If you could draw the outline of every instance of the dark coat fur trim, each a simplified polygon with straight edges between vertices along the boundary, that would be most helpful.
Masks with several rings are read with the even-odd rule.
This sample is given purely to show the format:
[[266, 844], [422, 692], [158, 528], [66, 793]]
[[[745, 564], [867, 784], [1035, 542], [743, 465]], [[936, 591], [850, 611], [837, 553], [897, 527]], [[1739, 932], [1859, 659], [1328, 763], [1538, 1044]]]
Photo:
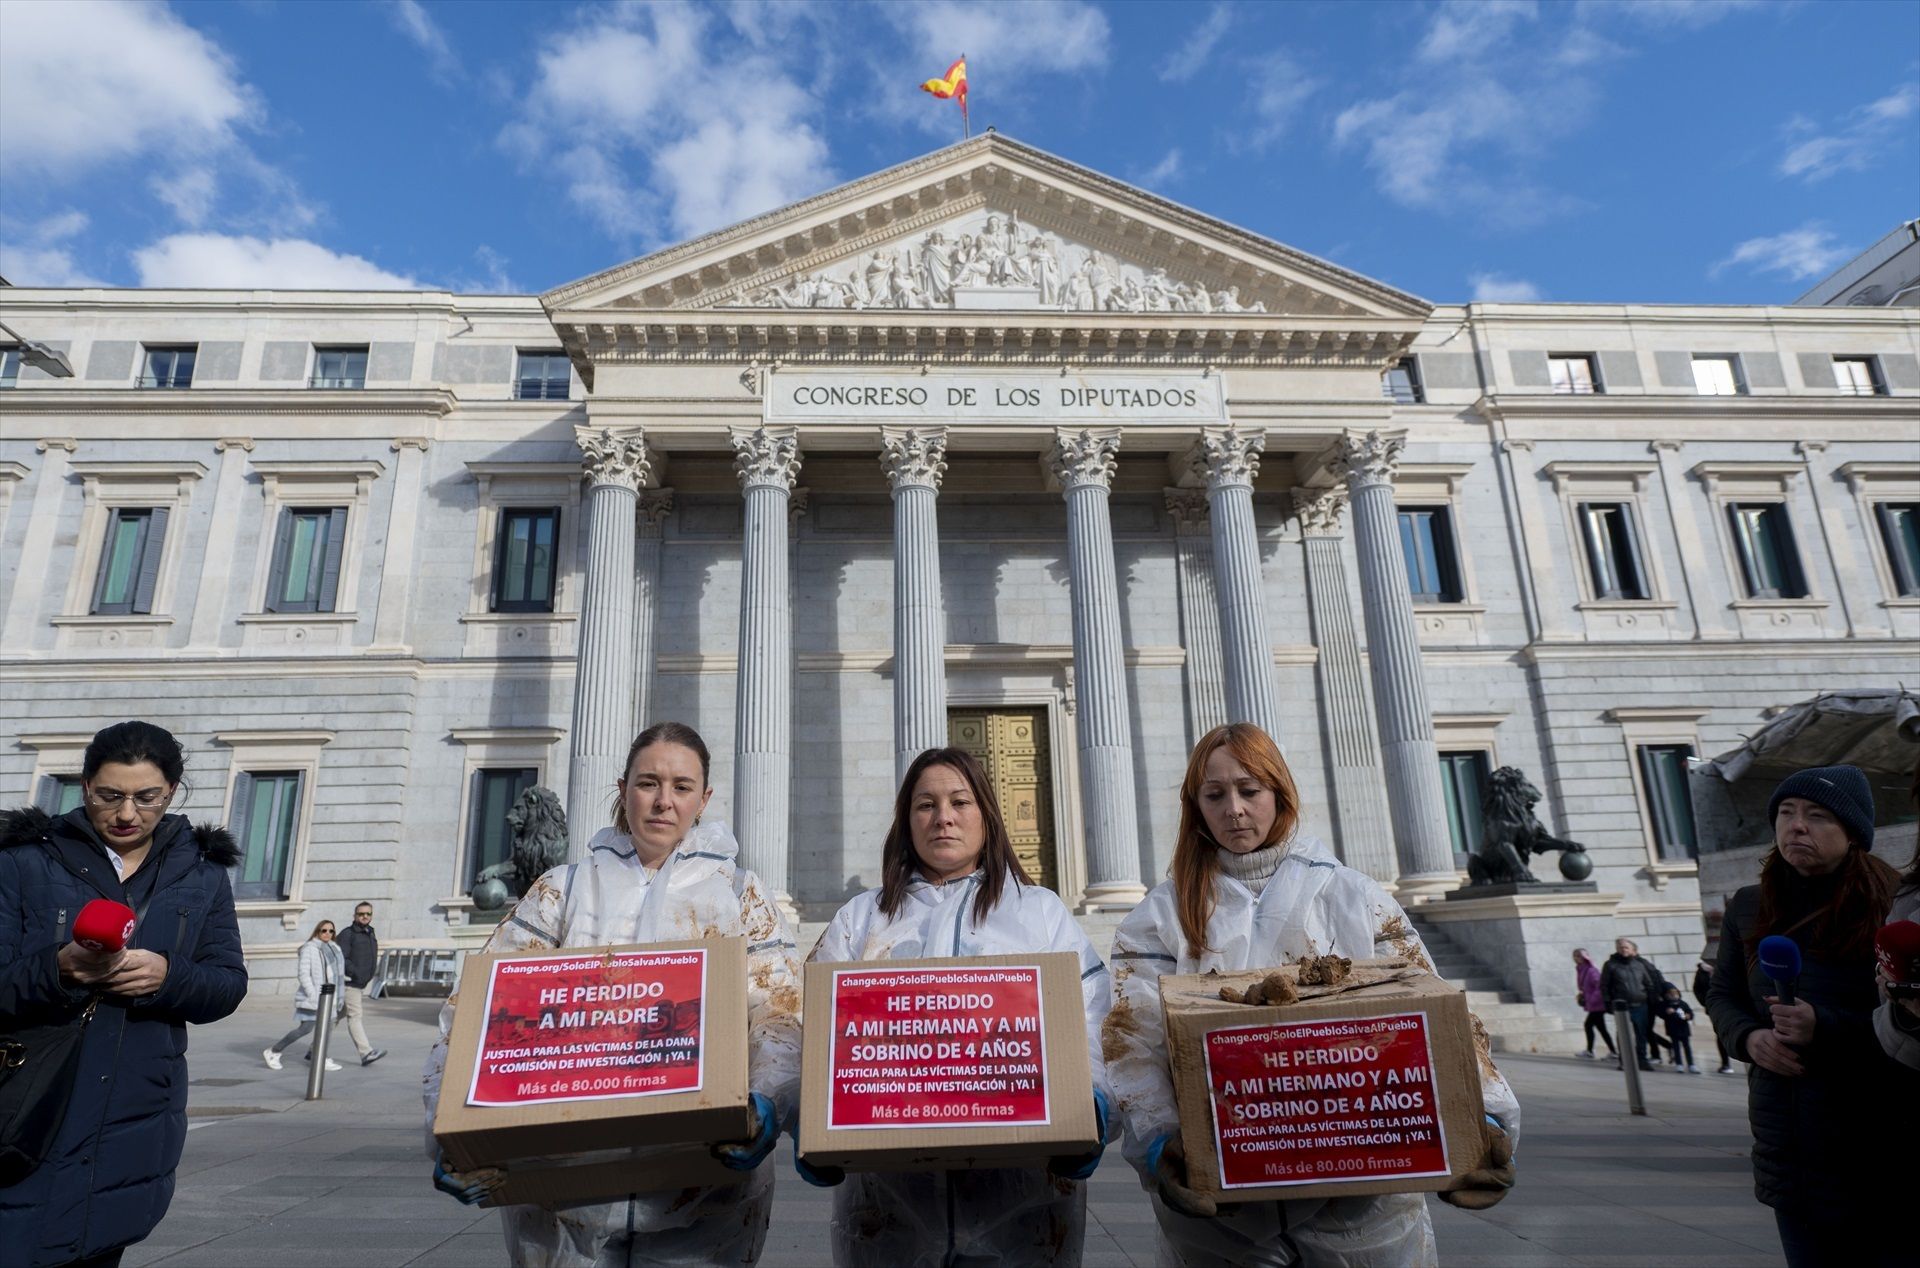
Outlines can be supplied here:
[[[10, 848], [44, 839], [54, 817], [39, 808], [29, 806], [10, 810], [0, 810], [0, 848]], [[206, 859], [220, 867], [231, 867], [238, 862], [241, 852], [237, 842], [228, 830], [217, 825], [197, 824], [192, 829], [199, 852]]]

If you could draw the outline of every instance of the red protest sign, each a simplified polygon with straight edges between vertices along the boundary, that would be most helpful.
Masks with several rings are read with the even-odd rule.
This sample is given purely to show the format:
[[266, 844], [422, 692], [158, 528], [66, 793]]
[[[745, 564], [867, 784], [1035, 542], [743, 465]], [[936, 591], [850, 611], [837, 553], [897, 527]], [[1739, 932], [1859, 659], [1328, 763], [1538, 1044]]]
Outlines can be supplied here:
[[699, 1090], [703, 1080], [702, 1007], [706, 983], [707, 954], [704, 949], [503, 959], [490, 965], [484, 1025], [467, 1104], [479, 1106], [509, 1106]]
[[836, 970], [833, 975], [827, 1124], [831, 1128], [925, 1128], [1047, 1124], [1049, 1120], [1039, 967], [931, 967], [908, 970]]
[[1274, 1023], [1207, 1031], [1204, 1045], [1222, 1190], [1341, 1180], [1407, 1178], [1449, 1174], [1433, 1070], [1433, 1060], [1424, 1012], [1381, 1017]]

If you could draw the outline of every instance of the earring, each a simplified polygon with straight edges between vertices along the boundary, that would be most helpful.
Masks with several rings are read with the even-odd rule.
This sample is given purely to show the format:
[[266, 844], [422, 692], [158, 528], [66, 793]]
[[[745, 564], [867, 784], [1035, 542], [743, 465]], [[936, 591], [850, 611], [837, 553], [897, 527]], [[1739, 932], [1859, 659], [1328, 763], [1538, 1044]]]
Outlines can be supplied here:
[[697, 814], [695, 819], [692, 825], [698, 827], [701, 822], [702, 816]]

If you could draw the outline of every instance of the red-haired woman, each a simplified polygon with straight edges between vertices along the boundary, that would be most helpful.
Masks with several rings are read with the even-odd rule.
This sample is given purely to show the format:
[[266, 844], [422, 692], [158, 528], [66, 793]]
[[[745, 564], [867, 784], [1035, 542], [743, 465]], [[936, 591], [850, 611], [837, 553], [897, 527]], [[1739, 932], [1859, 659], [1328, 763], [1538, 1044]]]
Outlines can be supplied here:
[[[1125, 1154], [1149, 1189], [1161, 1232], [1162, 1261], [1191, 1267], [1437, 1263], [1424, 1194], [1216, 1205], [1189, 1187], [1169, 1066], [1158, 979], [1163, 975], [1273, 967], [1310, 955], [1404, 959], [1431, 967], [1403, 911], [1374, 879], [1342, 865], [1322, 842], [1297, 832], [1300, 802], [1288, 767], [1272, 738], [1246, 722], [1211, 730], [1194, 749], [1180, 793], [1181, 819], [1170, 875], [1121, 923], [1113, 943], [1115, 1001], [1104, 1030], [1107, 1073], [1125, 1119]], [[1442, 1195], [1455, 1205], [1481, 1210], [1502, 1198], [1512, 1182], [1511, 1157], [1519, 1106], [1480, 1040], [1483, 1097], [1490, 1127], [1491, 1147], [1466, 1189]]]
[[[977, 760], [963, 750], [947, 747], [922, 753], [905, 773], [882, 854], [882, 885], [849, 901], [836, 914], [808, 960], [821, 963], [1066, 951], [1078, 955], [1102, 1148], [1106, 1137], [1107, 1103], [1100, 1051], [1100, 1027], [1111, 997], [1109, 973], [1068, 909], [1053, 892], [1030, 883], [1017, 858], [991, 786]], [[823, 1174], [801, 1165], [799, 1174], [815, 1185], [837, 1185], [829, 1234], [838, 1268], [944, 1268], [948, 1265], [1004, 1265], [1008, 1268], [1070, 1268], [1080, 1263], [1085, 1229], [1085, 1183], [1101, 1156], [1098, 1150], [1084, 1158], [1056, 1159], [1046, 1167], [992, 1168], [942, 1172]]]

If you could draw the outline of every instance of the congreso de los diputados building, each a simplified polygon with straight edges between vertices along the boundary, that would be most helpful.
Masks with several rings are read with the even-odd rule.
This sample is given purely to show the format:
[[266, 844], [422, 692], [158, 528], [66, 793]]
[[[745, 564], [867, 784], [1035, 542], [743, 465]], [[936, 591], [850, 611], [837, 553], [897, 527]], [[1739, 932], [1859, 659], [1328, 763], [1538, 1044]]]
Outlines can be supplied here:
[[[289, 989], [295, 949], [316, 920], [373, 900], [384, 944], [447, 950], [478, 945], [498, 918], [469, 897], [477, 873], [507, 856], [507, 808], [529, 786], [555, 790], [580, 841], [606, 822], [627, 742], [648, 721], [690, 722], [712, 747], [715, 813], [735, 826], [744, 858], [809, 926], [879, 878], [879, 853], [904, 759], [950, 741], [984, 758], [1028, 869], [1083, 913], [1097, 941], [1167, 868], [1187, 751], [1216, 723], [1251, 719], [1280, 739], [1301, 788], [1305, 827], [1396, 892], [1439, 954], [1526, 1043], [1573, 995], [1565, 937], [1631, 936], [1678, 981], [1707, 937], [1700, 860], [1729, 845], [1695, 818], [1688, 771], [1823, 692], [1920, 685], [1920, 311], [1912, 307], [1432, 303], [993, 133], [539, 295], [3, 288], [0, 297], [0, 655], [0, 801], [71, 807], [84, 742], [105, 723], [141, 715], [177, 731], [189, 749], [187, 813], [232, 825], [247, 851], [233, 878], [255, 990]], [[1545, 827], [1588, 848], [1594, 886], [1456, 900], [1493, 771], [1525, 771]], [[1885, 819], [1904, 812], [1899, 785], [1877, 789]]]

